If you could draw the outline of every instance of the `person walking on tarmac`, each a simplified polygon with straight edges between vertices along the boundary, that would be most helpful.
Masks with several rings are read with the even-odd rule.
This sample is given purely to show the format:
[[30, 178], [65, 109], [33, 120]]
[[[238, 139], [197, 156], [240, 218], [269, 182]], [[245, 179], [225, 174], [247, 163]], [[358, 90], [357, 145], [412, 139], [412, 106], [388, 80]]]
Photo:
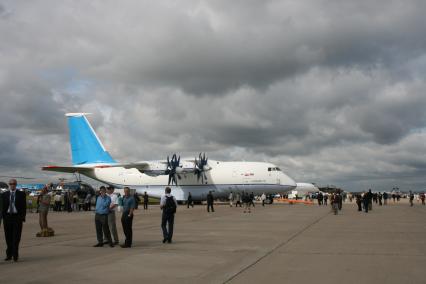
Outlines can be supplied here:
[[228, 197], [229, 201], [229, 203], [230, 207], [233, 207], [234, 196], [232, 191], [231, 191]]
[[413, 205], [414, 195], [412, 191], [410, 189], [409, 194], [409, 198], [411, 208]]
[[318, 204], [320, 207], [323, 203], [323, 195], [320, 191], [318, 195], [317, 196]]
[[338, 204], [338, 209], [341, 210], [342, 210], [343, 202], [343, 197], [341, 191], [339, 191], [337, 192]]
[[145, 190], [143, 197], [143, 204], [144, 210], [148, 210], [148, 205], [149, 197], [146, 191]]
[[420, 194], [420, 198], [423, 206], [424, 204], [425, 206], [425, 197], [426, 197], [424, 192]]
[[361, 194], [357, 193], [355, 199], [356, 197], [356, 203], [358, 207], [358, 211], [362, 211], [362, 199]]
[[326, 206], [328, 206], [327, 201], [328, 203], [328, 193], [325, 193], [323, 197], [323, 202], [324, 200], [323, 204]]
[[162, 219], [161, 226], [163, 234], [163, 243], [172, 243], [173, 232], [174, 226], [174, 218], [176, 211], [178, 205], [175, 197], [171, 193], [171, 188], [166, 186], [165, 190], [165, 194], [161, 198], [160, 205], [160, 209], [162, 209]]
[[242, 203], [241, 195], [238, 191], [235, 195], [235, 199], [236, 203], [235, 202], [235, 207], [242, 207], [241, 201]]
[[370, 204], [372, 201], [372, 197], [371, 188], [368, 192], [364, 193], [363, 200], [363, 204], [365, 212], [366, 213], [368, 213], [369, 209], [371, 210], [370, 208]]
[[387, 205], [388, 195], [387, 191], [386, 193], [385, 191], [383, 194], [384, 205]]
[[191, 193], [189, 192], [187, 200], [187, 208], [189, 208], [191, 206], [193, 209], [194, 205]]
[[371, 212], [372, 208], [373, 198], [373, 194], [370, 188], [369, 191], [367, 193], [369, 203], [368, 204], [368, 210], [370, 210]]
[[242, 200], [244, 208], [244, 213], [251, 213], [250, 208], [250, 197], [248, 193], [247, 192], [243, 192], [242, 196]]
[[339, 203], [339, 194], [337, 193], [333, 193], [331, 196], [330, 202], [332, 207], [332, 211], [334, 212], [334, 215], [337, 215], [339, 210], [338, 211]]
[[210, 190], [207, 196], [207, 211], [210, 212], [210, 207], [211, 209], [211, 211], [214, 212], [214, 208], [213, 206], [214, 200], [213, 195], [211, 191]]
[[263, 208], [265, 204], [266, 197], [265, 193], [262, 193], [261, 198]]

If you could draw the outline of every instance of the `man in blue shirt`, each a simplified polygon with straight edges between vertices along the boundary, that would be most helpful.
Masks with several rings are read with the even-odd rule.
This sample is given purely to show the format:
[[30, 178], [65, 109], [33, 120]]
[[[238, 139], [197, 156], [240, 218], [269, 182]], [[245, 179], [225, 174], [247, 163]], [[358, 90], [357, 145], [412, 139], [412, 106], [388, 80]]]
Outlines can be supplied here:
[[123, 211], [122, 215], [121, 220], [122, 225], [125, 236], [125, 243], [121, 245], [119, 245], [123, 248], [130, 248], [132, 244], [132, 228], [133, 214], [136, 204], [134, 197], [130, 194], [130, 189], [127, 187], [124, 188], [123, 207]]
[[103, 185], [100, 188], [100, 194], [97, 199], [96, 204], [95, 215], [95, 219], [96, 231], [98, 243], [94, 247], [103, 247], [103, 236], [106, 236], [108, 242], [111, 248], [115, 246], [112, 241], [110, 232], [108, 224], [108, 216], [110, 208], [111, 199], [106, 193], [106, 189]]

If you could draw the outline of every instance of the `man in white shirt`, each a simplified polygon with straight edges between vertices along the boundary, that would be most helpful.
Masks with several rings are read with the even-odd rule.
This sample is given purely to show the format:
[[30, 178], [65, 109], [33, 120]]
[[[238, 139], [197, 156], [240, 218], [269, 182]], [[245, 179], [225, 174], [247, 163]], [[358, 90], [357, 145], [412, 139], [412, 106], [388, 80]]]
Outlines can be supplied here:
[[261, 196], [262, 206], [264, 206], [266, 198], [265, 192], [264, 194], [263, 192]]
[[118, 197], [114, 192], [114, 187], [110, 185], [107, 189], [107, 195], [111, 198], [110, 211], [108, 215], [108, 225], [114, 240], [114, 244], [117, 245], [119, 242], [118, 234], [116, 226], [116, 219], [115, 212], [118, 205]]
[[[178, 206], [176, 199], [172, 194], [171, 196], [171, 188], [166, 186], [165, 191], [165, 195], [162, 196], [160, 202], [160, 209], [162, 209], [162, 219], [161, 226], [163, 233], [163, 243], [167, 242], [170, 243], [172, 242], [174, 222], [174, 216], [176, 212], [177, 204]], [[167, 223], [168, 225], [168, 230], [167, 227]]]
[[60, 192], [57, 192], [54, 198], [55, 204], [55, 211], [61, 211], [62, 203], [62, 197]]

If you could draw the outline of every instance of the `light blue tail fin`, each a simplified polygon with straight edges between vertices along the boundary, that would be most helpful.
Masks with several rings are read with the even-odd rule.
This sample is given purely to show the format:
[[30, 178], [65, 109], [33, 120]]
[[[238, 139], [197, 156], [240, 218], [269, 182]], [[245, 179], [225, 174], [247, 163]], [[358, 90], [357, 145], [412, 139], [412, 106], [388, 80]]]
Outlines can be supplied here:
[[67, 115], [70, 135], [70, 140], [73, 165], [92, 164], [112, 164], [116, 162], [105, 149], [92, 127], [86, 117], [84, 113], [68, 113]]

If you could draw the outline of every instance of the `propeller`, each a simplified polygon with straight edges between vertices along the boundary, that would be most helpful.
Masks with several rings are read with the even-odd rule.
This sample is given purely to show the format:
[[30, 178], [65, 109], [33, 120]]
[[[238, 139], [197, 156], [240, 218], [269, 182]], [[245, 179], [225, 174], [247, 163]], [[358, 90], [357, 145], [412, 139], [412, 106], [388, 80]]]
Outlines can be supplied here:
[[195, 164], [194, 174], [197, 175], [197, 181], [199, 181], [201, 177], [202, 184], [204, 184], [204, 179], [208, 180], [207, 179], [205, 172], [206, 171], [210, 169], [207, 164], [208, 164], [208, 158], [206, 158], [205, 152], [202, 156], [201, 152], [199, 155], [199, 159], [195, 158], [194, 164]]
[[178, 185], [177, 182], [176, 175], [179, 171], [180, 167], [180, 155], [178, 158], [176, 154], [173, 154], [172, 158], [170, 160], [168, 155], [167, 157], [167, 168], [165, 172], [169, 177], [168, 180], [168, 185], [172, 184]]

